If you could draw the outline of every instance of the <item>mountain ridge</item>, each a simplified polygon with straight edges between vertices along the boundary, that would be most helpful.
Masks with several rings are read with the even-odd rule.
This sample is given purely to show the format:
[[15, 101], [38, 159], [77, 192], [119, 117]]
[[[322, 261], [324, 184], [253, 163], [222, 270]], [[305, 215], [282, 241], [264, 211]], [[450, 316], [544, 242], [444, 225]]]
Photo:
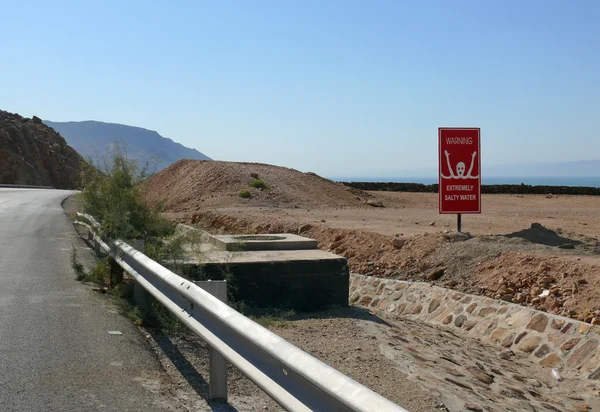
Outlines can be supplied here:
[[158, 171], [181, 159], [186, 158], [197, 160], [212, 160], [207, 156], [195, 149], [187, 147], [169, 138], [162, 136], [156, 131], [136, 126], [92, 120], [60, 122], [45, 120], [43, 122], [61, 134], [73, 148], [86, 158], [91, 158], [95, 161], [101, 160], [116, 142], [122, 143], [129, 158], [136, 161], [140, 164], [152, 163], [158, 158], [155, 166]]

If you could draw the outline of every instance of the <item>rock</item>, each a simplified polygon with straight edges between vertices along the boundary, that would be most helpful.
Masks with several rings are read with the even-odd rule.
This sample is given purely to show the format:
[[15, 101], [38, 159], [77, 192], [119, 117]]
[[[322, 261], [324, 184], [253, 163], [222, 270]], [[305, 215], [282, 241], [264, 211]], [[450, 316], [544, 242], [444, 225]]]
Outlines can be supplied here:
[[561, 350], [564, 351], [569, 351], [579, 343], [581, 339], [579, 338], [572, 338], [561, 346]]
[[333, 242], [328, 246], [329, 250], [334, 250], [338, 248], [339, 246], [340, 248], [340, 242]]
[[572, 244], [562, 244], [558, 246], [558, 248], [563, 249], [573, 249], [576, 247]]
[[484, 411], [483, 408], [475, 404], [465, 403], [464, 408], [469, 411], [478, 412], [482, 412]]
[[560, 330], [564, 325], [565, 321], [561, 319], [552, 318], [551, 327], [554, 329]]
[[515, 333], [510, 333], [509, 335], [504, 338], [501, 342], [501, 346], [502, 346], [506, 348], [511, 347], [515, 338]]
[[495, 308], [491, 307], [485, 307], [487, 308], [482, 308], [479, 312], [478, 316], [483, 317], [485, 317], [490, 314], [496, 313], [497, 311]]
[[6, 184], [51, 186], [57, 189], [75, 189], [81, 177], [81, 168], [85, 161], [74, 149], [70, 147], [62, 136], [42, 122], [40, 118], [34, 116], [32, 121], [21, 116], [0, 110], [0, 182]]
[[420, 314], [422, 310], [422, 305], [417, 305], [411, 312], [411, 314], [416, 315]]
[[529, 353], [533, 352], [533, 351], [537, 348], [541, 341], [541, 337], [536, 336], [528, 339], [524, 341], [519, 345], [519, 349], [524, 352]]
[[600, 325], [600, 318], [598, 317], [593, 317], [591, 323], [591, 324], [596, 325]]
[[506, 360], [510, 360], [514, 355], [514, 354], [512, 351], [508, 350], [503, 350], [499, 352], [498, 351], [498, 356], [502, 359]]
[[460, 327], [459, 328], [463, 326], [467, 320], [467, 317], [464, 315], [461, 315], [457, 316], [454, 323], [456, 327]]
[[535, 353], [534, 355], [539, 358], [543, 358], [545, 356], [550, 352], [550, 348], [545, 344], [539, 347], [539, 348]]
[[367, 205], [374, 207], [382, 208], [384, 207], [383, 203], [379, 200], [375, 200], [371, 199], [367, 201]]
[[369, 296], [364, 296], [360, 301], [359, 303], [362, 305], [367, 306], [372, 302], [372, 298]]
[[560, 367], [562, 363], [560, 357], [555, 354], [550, 354], [550, 355], [541, 361], [540, 360], [540, 365], [551, 368]]
[[444, 234], [444, 238], [449, 241], [454, 242], [466, 241], [472, 238], [469, 234], [468, 234], [460, 232], [450, 232]]
[[300, 234], [308, 231], [313, 228], [312, 227], [310, 224], [306, 224], [302, 225], [298, 228], [298, 233]]
[[435, 226], [435, 222], [433, 221], [432, 221], [427, 225], [430, 226]]
[[588, 284], [588, 281], [585, 279], [580, 279], [576, 282], [581, 285], [586, 284]]
[[250, 173], [250, 176], [255, 179], [259, 179], [259, 174], [257, 173]]
[[326, 220], [325, 219], [321, 219], [321, 223], [326, 223]]
[[436, 298], [431, 300], [428, 309], [428, 313], [432, 313], [433, 312], [440, 306], [441, 298], [442, 297], [438, 297]]
[[469, 386], [465, 384], [452, 379], [447, 377], [444, 378], [444, 379], [449, 382], [460, 387], [468, 390], [472, 390], [473, 389]]
[[600, 377], [600, 367], [598, 368], [588, 376], [588, 379], [593, 380], [598, 380]]
[[433, 281], [440, 279], [445, 273], [447, 269], [444, 265], [439, 267], [430, 269], [425, 275], [428, 280]]
[[392, 242], [393, 246], [398, 249], [401, 249], [406, 243], [406, 239], [405, 239], [397, 237], [392, 240]]
[[578, 348], [570, 357], [568, 360], [568, 366], [573, 367], [579, 366], [588, 357], [595, 352], [599, 344], [598, 340], [591, 339]]
[[513, 298], [514, 300], [514, 295], [509, 293], [502, 295], [500, 299], [507, 302], [512, 302]]
[[453, 288], [458, 285], [458, 282], [456, 280], [452, 280], [448, 282], [444, 285], [444, 287], [449, 288]]
[[518, 344], [528, 333], [525, 331], [520, 333], [519, 334], [515, 339], [514, 344]]
[[527, 326], [527, 329], [535, 330], [536, 331], [542, 333], [545, 331], [548, 322], [548, 318], [547, 315], [541, 314], [542, 313], [535, 315], [530, 321]]
[[465, 309], [467, 311], [465, 312], [472, 313], [477, 307], [477, 303], [473, 302]]
[[476, 367], [472, 366], [468, 367], [467, 366], [467, 371], [473, 375], [476, 379], [485, 384], [489, 385], [494, 382], [494, 376], [486, 373], [480, 369]]

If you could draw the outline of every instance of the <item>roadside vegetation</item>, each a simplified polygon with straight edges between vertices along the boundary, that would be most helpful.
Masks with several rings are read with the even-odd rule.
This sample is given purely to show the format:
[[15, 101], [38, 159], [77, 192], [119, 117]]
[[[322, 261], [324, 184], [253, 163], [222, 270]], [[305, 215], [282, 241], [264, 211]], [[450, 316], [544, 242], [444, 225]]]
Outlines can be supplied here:
[[[134, 161], [128, 158], [125, 149], [118, 142], [100, 163], [89, 160], [82, 173], [82, 193], [78, 196], [81, 210], [97, 219], [101, 227], [99, 234], [103, 239], [120, 239], [132, 245], [144, 244], [144, 254], [157, 261], [168, 261], [172, 270], [176, 268], [181, 261], [184, 254], [183, 246], [190, 241], [189, 236], [176, 234], [175, 225], [160, 215], [162, 208], [150, 206], [144, 200], [139, 186], [150, 176], [148, 172], [150, 163], [141, 167]], [[183, 329], [183, 324], [157, 301], [152, 302], [151, 310], [143, 311], [134, 305], [131, 280], [123, 282], [122, 271], [111, 256], [99, 256], [94, 267], [87, 271], [78, 259], [77, 252], [73, 247], [71, 262], [78, 280], [95, 284], [95, 290], [112, 295], [124, 314], [137, 324], [157, 327], [166, 332], [176, 332]]]
[[259, 179], [255, 179], [249, 183], [249, 186], [259, 189], [266, 189], [267, 187], [266, 183], [263, 180]]
[[[151, 206], [144, 200], [140, 187], [149, 176], [149, 165], [140, 168], [135, 161], [128, 159], [126, 151], [121, 145], [115, 144], [113, 150], [108, 153], [103, 161], [95, 163], [89, 159], [82, 174], [82, 192], [79, 196], [80, 209], [98, 220], [101, 227], [100, 236], [105, 239], [120, 239], [134, 246], [141, 241], [144, 246], [144, 254], [166, 266], [171, 270], [185, 277], [183, 263], [186, 255], [195, 255], [200, 253], [197, 247], [201, 241], [201, 232], [193, 230], [176, 230], [176, 226], [161, 215], [161, 206]], [[150, 310], [142, 310], [136, 306], [133, 297], [133, 280], [122, 277], [122, 270], [111, 256], [98, 256], [95, 266], [88, 271], [79, 260], [76, 248], [73, 247], [71, 258], [72, 266], [78, 280], [94, 284], [96, 290], [112, 297], [120, 308], [122, 313], [138, 325], [154, 327], [170, 335], [186, 334], [187, 328], [168, 310], [153, 298]], [[263, 326], [283, 326], [294, 316], [294, 311], [283, 311], [275, 309], [257, 310], [249, 307], [242, 302], [232, 302], [235, 285], [231, 280], [229, 273], [222, 273], [223, 278], [228, 280], [230, 305]], [[268, 186], [261, 179], [255, 179], [249, 185], [255, 188], [264, 189]], [[252, 197], [248, 189], [239, 193], [242, 198]]]

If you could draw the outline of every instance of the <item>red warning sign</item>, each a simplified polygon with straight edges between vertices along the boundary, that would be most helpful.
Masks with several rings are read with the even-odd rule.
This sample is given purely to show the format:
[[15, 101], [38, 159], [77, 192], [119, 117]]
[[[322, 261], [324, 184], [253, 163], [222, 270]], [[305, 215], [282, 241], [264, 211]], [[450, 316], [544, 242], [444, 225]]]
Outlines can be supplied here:
[[472, 214], [481, 213], [481, 173], [480, 128], [438, 128], [439, 144], [439, 214]]

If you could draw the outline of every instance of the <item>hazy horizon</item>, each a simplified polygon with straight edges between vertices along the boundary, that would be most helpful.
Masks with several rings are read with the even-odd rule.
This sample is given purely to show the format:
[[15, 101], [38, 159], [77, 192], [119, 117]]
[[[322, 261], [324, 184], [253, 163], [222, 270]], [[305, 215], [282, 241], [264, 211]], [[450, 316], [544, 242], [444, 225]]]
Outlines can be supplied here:
[[483, 175], [493, 165], [575, 161], [600, 152], [597, 118], [600, 108], [600, 43], [600, 2], [585, 0], [573, 3], [544, 0], [491, 2], [469, 0], [408, 2], [310, 1], [221, 2], [113, 1], [99, 3], [34, 1], [5, 3], [0, 34], [7, 39], [3, 53], [11, 59], [3, 68], [6, 80], [0, 98], [1, 109], [59, 122], [92, 120], [146, 128], [218, 160], [264, 162], [330, 176], [396, 175], [399, 170], [437, 169], [437, 128], [447, 126], [480, 126]]

